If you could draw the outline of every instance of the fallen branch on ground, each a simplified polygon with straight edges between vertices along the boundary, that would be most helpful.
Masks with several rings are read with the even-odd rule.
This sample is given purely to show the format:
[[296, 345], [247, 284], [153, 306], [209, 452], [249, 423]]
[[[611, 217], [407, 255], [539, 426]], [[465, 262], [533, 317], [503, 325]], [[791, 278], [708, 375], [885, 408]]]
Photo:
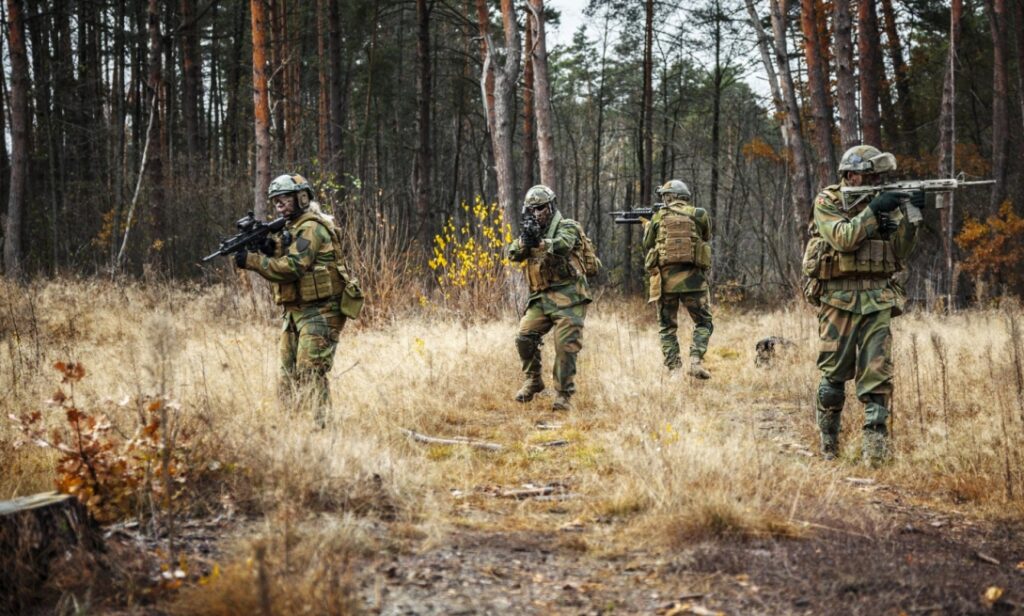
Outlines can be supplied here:
[[463, 445], [475, 448], [493, 451], [502, 451], [505, 447], [499, 444], [483, 441], [479, 441], [463, 437], [454, 437], [446, 438], [429, 436], [410, 430], [402, 428], [401, 432], [415, 441], [429, 444], [448, 445]]

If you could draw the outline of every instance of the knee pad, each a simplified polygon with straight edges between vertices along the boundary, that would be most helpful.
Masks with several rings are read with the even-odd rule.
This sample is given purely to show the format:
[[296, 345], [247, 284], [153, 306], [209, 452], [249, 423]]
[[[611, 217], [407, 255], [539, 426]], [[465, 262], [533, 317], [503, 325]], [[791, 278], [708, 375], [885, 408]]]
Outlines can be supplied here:
[[834, 411], [840, 411], [843, 406], [845, 398], [845, 393], [843, 383], [837, 384], [823, 378], [818, 387], [818, 401], [820, 406], [824, 409]]
[[534, 357], [538, 353], [541, 342], [539, 335], [531, 334], [517, 336], [515, 341], [517, 350], [521, 359], [526, 360]]

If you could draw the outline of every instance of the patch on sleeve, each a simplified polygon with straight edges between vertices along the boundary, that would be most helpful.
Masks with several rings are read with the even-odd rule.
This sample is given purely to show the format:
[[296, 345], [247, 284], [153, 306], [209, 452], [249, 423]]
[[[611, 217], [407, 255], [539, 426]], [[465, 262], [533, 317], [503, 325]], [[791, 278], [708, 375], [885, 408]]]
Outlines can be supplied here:
[[304, 237], [300, 235], [295, 242], [296, 251], [300, 253], [304, 252], [308, 249], [310, 245], [310, 241]]

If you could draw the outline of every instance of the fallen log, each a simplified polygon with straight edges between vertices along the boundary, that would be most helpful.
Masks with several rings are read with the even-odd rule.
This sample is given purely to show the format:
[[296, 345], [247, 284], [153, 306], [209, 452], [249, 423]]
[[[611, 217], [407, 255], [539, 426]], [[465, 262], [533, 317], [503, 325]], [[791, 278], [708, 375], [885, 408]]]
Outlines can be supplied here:
[[[82, 562], [81, 556], [91, 559], [90, 554], [102, 549], [102, 540], [93, 522], [82, 504], [70, 495], [48, 492], [0, 502], [0, 613], [21, 613], [35, 606], [51, 592], [60, 592], [51, 582], [65, 567], [78, 568]], [[87, 572], [75, 571], [82, 577]]]
[[493, 451], [501, 451], [505, 448], [501, 444], [475, 440], [464, 437], [435, 437], [426, 435], [410, 430], [402, 428], [401, 432], [415, 441], [429, 444], [448, 445], [463, 445], [475, 448]]

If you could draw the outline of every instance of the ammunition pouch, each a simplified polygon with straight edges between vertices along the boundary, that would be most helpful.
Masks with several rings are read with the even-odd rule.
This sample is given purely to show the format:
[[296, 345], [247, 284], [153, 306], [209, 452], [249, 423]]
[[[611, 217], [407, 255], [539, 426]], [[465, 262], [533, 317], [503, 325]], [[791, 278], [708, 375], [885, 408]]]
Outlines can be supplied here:
[[862, 291], [883, 289], [889, 286], [889, 278], [840, 278], [821, 281], [823, 291]]
[[364, 296], [357, 279], [353, 278], [347, 278], [341, 297], [340, 308], [343, 315], [349, 318], [357, 319], [361, 311], [365, 301]]
[[580, 276], [569, 257], [548, 253], [542, 248], [533, 248], [527, 262], [526, 269], [527, 279], [531, 293], [542, 291], [556, 285], [571, 281]]
[[886, 278], [903, 268], [896, 256], [894, 245], [891, 240], [871, 239], [863, 241], [856, 251], [848, 252], [840, 252], [832, 249], [824, 239], [815, 235], [807, 242], [802, 265], [802, 271], [808, 277], [823, 280], [830, 280], [840, 278]]
[[299, 298], [302, 303], [310, 303], [335, 297], [341, 294], [344, 285], [336, 267], [332, 264], [318, 264], [303, 274], [299, 281]]
[[821, 296], [824, 291], [823, 282], [815, 278], [806, 277], [804, 282], [802, 291], [805, 300], [811, 305], [815, 307], [821, 306]]
[[291, 304], [299, 303], [299, 288], [297, 282], [289, 282], [285, 283], [271, 283], [275, 305]]

